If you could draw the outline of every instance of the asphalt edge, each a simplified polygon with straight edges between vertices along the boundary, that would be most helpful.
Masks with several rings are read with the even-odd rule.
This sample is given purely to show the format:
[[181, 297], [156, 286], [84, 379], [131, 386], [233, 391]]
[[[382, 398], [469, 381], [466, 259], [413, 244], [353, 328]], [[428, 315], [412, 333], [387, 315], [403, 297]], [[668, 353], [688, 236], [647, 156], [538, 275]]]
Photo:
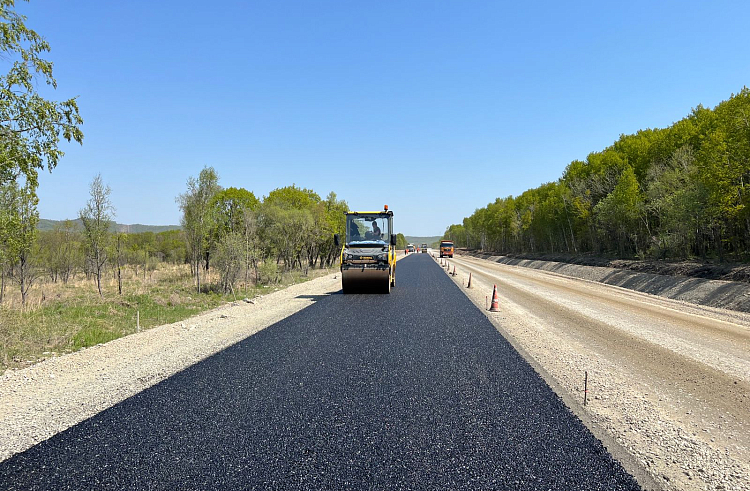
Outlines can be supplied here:
[[[596, 438], [600, 440], [612, 457], [620, 463], [623, 467], [636, 481], [644, 491], [668, 491], [665, 487], [654, 478], [634, 456], [603, 428], [596, 423], [578, 400], [560, 385], [548, 371], [521, 346], [513, 336], [502, 326], [501, 322], [474, 301], [462, 287], [458, 289], [485, 315], [497, 330], [560, 398], [568, 408], [592, 433]], [[459, 285], [454, 278], [454, 284]]]

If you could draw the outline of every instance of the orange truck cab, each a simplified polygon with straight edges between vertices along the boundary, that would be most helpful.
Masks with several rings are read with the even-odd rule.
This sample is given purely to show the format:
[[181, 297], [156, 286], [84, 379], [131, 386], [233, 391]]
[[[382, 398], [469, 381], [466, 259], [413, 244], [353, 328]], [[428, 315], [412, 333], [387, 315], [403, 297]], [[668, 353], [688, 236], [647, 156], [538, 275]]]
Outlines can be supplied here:
[[440, 242], [440, 257], [448, 257], [453, 258], [454, 254], [454, 243], [451, 241], [444, 240]]

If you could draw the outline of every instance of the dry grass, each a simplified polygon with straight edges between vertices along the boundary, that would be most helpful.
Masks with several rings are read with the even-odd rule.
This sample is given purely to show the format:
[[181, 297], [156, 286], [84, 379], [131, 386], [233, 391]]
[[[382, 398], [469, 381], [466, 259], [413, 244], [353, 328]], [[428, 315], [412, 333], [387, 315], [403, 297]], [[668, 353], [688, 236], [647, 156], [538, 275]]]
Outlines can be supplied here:
[[[266, 291], [309, 279], [330, 272], [326, 270], [311, 270], [307, 278], [298, 273], [284, 274], [280, 285], [269, 287], [239, 284], [234, 296], [221, 294], [207, 288], [201, 295], [196, 292], [189, 266], [163, 263], [144, 276], [142, 270], [136, 277], [132, 269], [123, 270], [123, 295], [118, 295], [116, 278], [110, 273], [102, 279], [103, 299], [99, 296], [94, 278], [87, 279], [82, 274], [65, 284], [38, 279], [29, 293], [26, 307], [22, 308], [20, 294], [16, 285], [6, 285], [5, 297], [0, 309], [0, 373], [11, 367], [21, 367], [49, 357], [106, 342], [136, 331], [136, 315], [139, 314], [141, 329], [178, 321], [230, 301], [255, 296]], [[208, 285], [217, 284], [217, 278], [210, 274], [203, 282]]]

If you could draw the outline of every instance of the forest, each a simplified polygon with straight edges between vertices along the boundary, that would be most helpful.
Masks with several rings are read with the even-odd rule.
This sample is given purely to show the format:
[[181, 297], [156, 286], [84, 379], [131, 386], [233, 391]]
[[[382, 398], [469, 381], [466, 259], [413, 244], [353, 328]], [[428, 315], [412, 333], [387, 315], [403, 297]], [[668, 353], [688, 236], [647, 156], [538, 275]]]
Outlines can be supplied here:
[[630, 135], [622, 135], [609, 147], [589, 154], [585, 159], [571, 162], [558, 180], [546, 183], [515, 196], [499, 198], [445, 230], [444, 238], [452, 239], [460, 247], [505, 253], [554, 253], [611, 255], [623, 258], [683, 260], [690, 258], [720, 261], [748, 261], [750, 241], [750, 196], [746, 188], [750, 182], [750, 89], [744, 88], [712, 109], [698, 105], [688, 116], [664, 129], [646, 129]]

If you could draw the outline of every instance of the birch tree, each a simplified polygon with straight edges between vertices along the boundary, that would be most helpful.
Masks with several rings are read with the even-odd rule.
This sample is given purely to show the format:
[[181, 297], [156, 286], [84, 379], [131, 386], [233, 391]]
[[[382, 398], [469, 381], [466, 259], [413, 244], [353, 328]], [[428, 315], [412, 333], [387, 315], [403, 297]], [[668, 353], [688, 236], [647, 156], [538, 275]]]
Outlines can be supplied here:
[[221, 189], [218, 183], [219, 178], [213, 167], [205, 167], [199, 175], [198, 179], [191, 177], [187, 180], [188, 191], [178, 196], [177, 201], [183, 213], [181, 221], [191, 261], [191, 268], [195, 277], [197, 292], [201, 293], [201, 266], [205, 264], [207, 270], [210, 251], [211, 237], [216, 225], [216, 208], [213, 204], [215, 196]]
[[36, 271], [32, 259], [32, 253], [37, 234], [36, 226], [39, 220], [37, 209], [38, 199], [28, 184], [21, 188], [14, 182], [4, 186], [0, 193], [0, 247], [5, 264], [0, 287], [0, 300], [4, 286], [6, 269], [19, 284], [23, 307], [26, 305], [28, 292], [36, 276]]
[[110, 237], [109, 229], [115, 214], [115, 210], [109, 198], [111, 191], [110, 187], [104, 185], [100, 173], [90, 183], [90, 198], [84, 208], [80, 210], [79, 217], [83, 225], [83, 234], [88, 258], [96, 277], [97, 287], [100, 297], [103, 297], [101, 285], [101, 278], [103, 269], [108, 257], [107, 250]]

